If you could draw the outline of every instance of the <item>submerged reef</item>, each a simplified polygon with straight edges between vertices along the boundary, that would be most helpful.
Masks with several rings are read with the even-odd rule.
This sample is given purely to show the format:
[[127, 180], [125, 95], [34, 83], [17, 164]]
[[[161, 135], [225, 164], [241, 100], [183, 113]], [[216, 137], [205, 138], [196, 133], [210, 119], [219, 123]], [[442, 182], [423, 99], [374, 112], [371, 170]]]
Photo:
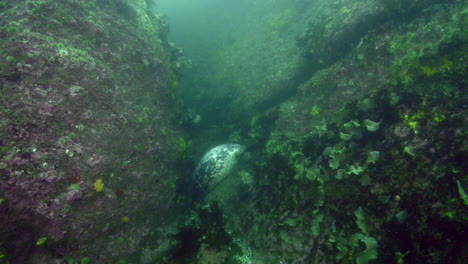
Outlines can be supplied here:
[[[278, 6], [289, 6], [293, 15], [271, 35], [257, 29], [258, 38], [271, 41], [262, 46], [250, 36], [239, 39], [231, 47], [249, 46], [249, 50], [231, 51], [230, 61], [255, 61], [256, 65], [245, 64], [232, 75], [239, 84], [236, 96], [225, 109], [236, 118], [233, 126], [218, 127], [230, 139], [248, 146], [252, 159], [248, 172], [252, 177], [252, 185], [246, 185], [234, 198], [229, 190], [235, 185], [223, 187], [231, 202], [223, 204], [223, 210], [228, 217], [227, 228], [251, 248], [255, 260], [262, 263], [462, 263], [467, 257], [466, 225], [468, 217], [464, 196], [468, 185], [466, 174], [466, 113], [466, 35], [463, 28], [466, 22], [466, 5], [460, 1], [359, 1], [344, 0], [340, 1], [318, 1], [310, 4], [300, 1], [300, 12], [293, 3], [277, 2]], [[294, 37], [298, 47], [290, 47], [286, 39], [295, 33], [287, 28], [301, 27], [306, 13], [310, 18], [305, 30]], [[287, 65], [301, 76], [286, 71], [272, 70], [267, 81], [263, 82], [265, 68]], [[204, 145], [195, 139], [216, 137], [216, 132], [212, 129], [203, 132], [195, 131], [194, 145]], [[302, 62], [284, 58], [279, 64], [271, 63], [272, 58], [287, 54], [302, 54]], [[282, 89], [282, 100], [272, 98], [278, 86]], [[243, 51], [250, 55], [256, 48], [260, 55], [235, 56]], [[268, 59], [261, 58], [269, 49], [273, 55]], [[288, 85], [295, 81], [298, 85], [288, 91]], [[272, 27], [270, 19], [266, 27]]]
[[[0, 225], [0, 247], [1, 263], [77, 263], [71, 260], [95, 263], [114, 263], [139, 259], [144, 240], [153, 232], [177, 218], [174, 193], [177, 171], [172, 164], [177, 152], [177, 139], [183, 135], [180, 128], [174, 125], [179, 112], [174, 106], [169, 86], [176, 78], [174, 61], [176, 50], [166, 40], [167, 29], [166, 20], [147, 11], [147, 1], [111, 1], [103, 0], [81, 1], [7, 1], [0, 2], [0, 88]], [[71, 262], [60, 262], [65, 257]], [[164, 235], [159, 234], [157, 239], [163, 239]]]
[[[210, 49], [195, 48], [193, 69], [181, 50], [167, 40], [169, 27], [166, 17], [154, 14], [155, 0], [101, 0], [23, 1], [4, 0], [0, 2], [0, 225], [0, 263], [139, 263], [143, 264], [272, 263], [304, 264], [317, 263], [422, 263], [426, 264], [463, 263], [467, 259], [468, 183], [466, 120], [466, 5], [465, 1], [395, 0], [274, 0], [242, 1], [241, 20], [222, 19], [222, 33], [202, 39]], [[195, 163], [211, 148], [227, 143], [247, 146], [239, 163], [211, 194], [193, 200]], [[203, 168], [212, 171], [212, 161]]]

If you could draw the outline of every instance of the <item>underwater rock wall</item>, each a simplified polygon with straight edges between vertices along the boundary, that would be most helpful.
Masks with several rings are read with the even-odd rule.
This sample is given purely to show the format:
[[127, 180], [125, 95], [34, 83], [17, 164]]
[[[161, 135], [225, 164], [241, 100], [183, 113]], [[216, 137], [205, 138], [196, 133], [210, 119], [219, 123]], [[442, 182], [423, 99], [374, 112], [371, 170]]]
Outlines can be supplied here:
[[[360, 6], [361, 1], [333, 1], [325, 12], [345, 19], [316, 20], [303, 36], [303, 54], [310, 60], [322, 60], [322, 63], [310, 63], [313, 76], [299, 86], [298, 95], [267, 112], [251, 119], [249, 131], [237, 132], [242, 135], [248, 135], [254, 159], [251, 173], [255, 175], [250, 197], [241, 197], [247, 203], [231, 205], [228, 224], [236, 235], [252, 246], [254, 254], [266, 263], [424, 263], [462, 263], [466, 256], [465, 228], [468, 217], [466, 206], [468, 200], [465, 193], [468, 183], [464, 174], [467, 170], [465, 162], [467, 141], [462, 131], [466, 120], [466, 91], [466, 35], [463, 30], [466, 23], [466, 6], [460, 1], [416, 1], [404, 6], [402, 1], [364, 1], [376, 5]], [[359, 22], [355, 26], [365, 25], [360, 37], [348, 33], [354, 20]], [[321, 30], [332, 33], [329, 38], [323, 35], [308, 34]], [[376, 15], [360, 16], [374, 11], [386, 15], [376, 20]], [[341, 43], [355, 43], [344, 47], [338, 47]]]
[[178, 139], [182, 134], [177, 125], [179, 113], [174, 104], [171, 84], [177, 78], [173, 61], [180, 55], [165, 39], [168, 30], [166, 21], [148, 11], [151, 1], [102, 0], [22, 1], [5, 0], [0, 3], [0, 117], [0, 226], [0, 263], [59, 263], [59, 258], [86, 263], [125, 263], [130, 260], [144, 263], [156, 255], [168, 228], [161, 228], [175, 219], [174, 195], [176, 174], [173, 164], [178, 150]]
[[[193, 69], [184, 78], [190, 81], [184, 88], [182, 96], [187, 107], [197, 114], [201, 115], [200, 126], [216, 126], [222, 123], [224, 127], [241, 122], [247, 118], [253, 113], [258, 113], [280, 102], [293, 94], [299, 82], [295, 79], [300, 73], [298, 69], [302, 61], [300, 52], [295, 43], [295, 37], [304, 31], [308, 14], [298, 11], [303, 7], [302, 3], [287, 1], [267, 1], [240, 1], [238, 5], [242, 7], [242, 13], [237, 10], [232, 11], [239, 17], [230, 21], [212, 21], [223, 26], [209, 26], [217, 29], [216, 33], [205, 41], [211, 45], [209, 49], [196, 55], [203, 57], [202, 63], [197, 64], [200, 59], [194, 59]], [[307, 7], [314, 4], [307, 2]]]

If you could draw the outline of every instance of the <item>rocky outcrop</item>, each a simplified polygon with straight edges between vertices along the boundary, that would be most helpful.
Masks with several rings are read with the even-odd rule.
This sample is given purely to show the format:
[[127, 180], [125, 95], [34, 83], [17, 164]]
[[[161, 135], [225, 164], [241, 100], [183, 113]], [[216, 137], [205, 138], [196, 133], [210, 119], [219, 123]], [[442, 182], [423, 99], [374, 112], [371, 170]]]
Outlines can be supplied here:
[[[0, 44], [0, 116], [0, 225], [0, 255], [10, 263], [25, 263], [32, 257], [32, 263], [51, 263], [64, 256], [79, 261], [87, 258], [96, 263], [110, 263], [119, 260], [134, 260], [142, 257], [141, 248], [145, 248], [148, 256], [164, 236], [161, 227], [174, 220], [175, 205], [174, 194], [177, 173], [173, 165], [178, 152], [177, 143], [181, 134], [177, 122], [178, 112], [174, 105], [172, 83], [176, 81], [175, 62], [178, 53], [166, 42], [167, 22], [147, 10], [147, 1], [80, 1], [68, 0], [64, 1], [1, 1]], [[94, 185], [99, 178], [104, 185], [99, 188]]]
[[[466, 36], [463, 32], [466, 16], [462, 2], [446, 2], [429, 6], [427, 1], [415, 1], [406, 11], [399, 1], [382, 1], [380, 10], [367, 7], [346, 9], [345, 2], [359, 3], [376, 1], [334, 1], [342, 4], [333, 6], [329, 0], [329, 26], [311, 25], [311, 30], [322, 31], [321, 35], [312, 34], [309, 44], [319, 48], [308, 54], [309, 59], [315, 58], [323, 61], [310, 78], [299, 86], [297, 95], [269, 111], [252, 119], [247, 136], [256, 165], [252, 169], [255, 181], [248, 199], [251, 203], [231, 212], [231, 224], [243, 237], [266, 262], [305, 263], [390, 263], [394, 261], [417, 263], [463, 263], [465, 246], [464, 225], [467, 216], [464, 201], [466, 186], [464, 161], [466, 140], [461, 132], [466, 116], [464, 89], [465, 85]], [[373, 30], [354, 31], [361, 37], [346, 32], [347, 21], [371, 27], [367, 22], [357, 23], [366, 11], [361, 8], [370, 8], [388, 16]], [[349, 17], [341, 26], [334, 17]], [[391, 14], [404, 15], [404, 19], [390, 18]], [[273, 119], [274, 125], [267, 129]]]

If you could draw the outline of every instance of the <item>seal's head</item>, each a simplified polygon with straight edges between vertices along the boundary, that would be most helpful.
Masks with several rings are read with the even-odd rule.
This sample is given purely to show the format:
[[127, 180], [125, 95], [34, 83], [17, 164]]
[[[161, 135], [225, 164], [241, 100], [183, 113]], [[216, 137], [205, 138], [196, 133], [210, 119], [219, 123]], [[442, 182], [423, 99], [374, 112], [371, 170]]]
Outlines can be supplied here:
[[224, 144], [215, 147], [210, 150], [202, 157], [195, 170], [193, 176], [195, 187], [199, 192], [208, 193], [212, 190], [227, 177], [232, 173], [233, 169], [237, 163], [239, 157], [244, 151], [246, 147], [238, 144]]

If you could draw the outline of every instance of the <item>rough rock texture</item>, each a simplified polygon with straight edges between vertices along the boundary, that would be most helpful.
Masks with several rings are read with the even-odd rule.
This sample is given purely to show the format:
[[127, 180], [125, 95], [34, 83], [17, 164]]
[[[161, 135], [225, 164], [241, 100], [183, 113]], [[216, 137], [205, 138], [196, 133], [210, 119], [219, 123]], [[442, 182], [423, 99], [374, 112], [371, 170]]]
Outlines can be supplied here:
[[[233, 22], [229, 21], [224, 26], [224, 21], [219, 21], [223, 30], [206, 41], [212, 45], [203, 56], [201, 61], [194, 58], [194, 69], [185, 77], [188, 81], [181, 96], [186, 98], [185, 102], [189, 108], [202, 117], [200, 122], [201, 126], [216, 126], [223, 123], [218, 129], [238, 123], [248, 118], [254, 113], [260, 112], [292, 95], [299, 82], [295, 77], [301, 73], [297, 70], [301, 65], [302, 57], [296, 44], [295, 37], [302, 32], [309, 14], [299, 11], [304, 6], [290, 1], [267, 1], [253, 2], [246, 1], [236, 4], [243, 8], [242, 15]], [[306, 3], [309, 8], [314, 3]]]
[[221, 123], [230, 124], [239, 122], [282, 102], [287, 98], [294, 96], [298, 85], [309, 78], [314, 72], [329, 66], [348, 54], [350, 50], [358, 45], [368, 32], [387, 30], [383, 26], [388, 23], [404, 23], [419, 15], [428, 5], [450, 2], [446, 0], [421, 0], [415, 1], [393, 0], [335, 0], [331, 1], [319, 0], [310, 1], [296, 0], [263, 0], [243, 3], [242, 19], [233, 23], [228, 21], [221, 32], [209, 38], [207, 42], [212, 43], [205, 55], [195, 54], [202, 57], [201, 61], [194, 60], [196, 67], [188, 77], [189, 81], [184, 89], [185, 102], [190, 109], [202, 116], [201, 124], [214, 125]]
[[[463, 30], [466, 23], [466, 8], [462, 1], [440, 1], [438, 5], [428, 5], [431, 1], [414, 1], [406, 7], [400, 1], [362, 1], [378, 4], [346, 9], [345, 1], [329, 1], [328, 13], [349, 18], [339, 25], [332, 18], [328, 27], [317, 21], [306, 32], [322, 31], [320, 36], [310, 35], [303, 51], [309, 59], [323, 57], [323, 65], [315, 64], [316, 70], [310, 79], [300, 85], [298, 95], [265, 113], [251, 119], [249, 131], [239, 131], [239, 135], [248, 135], [247, 145], [253, 145], [254, 167], [251, 172], [254, 176], [254, 186], [248, 196], [238, 197], [244, 201], [232, 215], [228, 225], [251, 246], [255, 255], [264, 262], [303, 263], [382, 263], [462, 263], [467, 256], [466, 224], [468, 217], [464, 193], [468, 185], [466, 177], [466, 137], [463, 131], [466, 124], [466, 35]], [[361, 21], [363, 14], [373, 14], [378, 11], [388, 16], [372, 29], [368, 25], [377, 16], [369, 15], [369, 21]], [[351, 28], [348, 22], [367, 26], [359, 31], [360, 37], [346, 33]], [[333, 51], [339, 43], [355, 43], [339, 49], [338, 57]], [[318, 53], [310, 54], [311, 47], [322, 47]]]
[[[33, 263], [63, 263], [58, 260], [64, 256], [80, 261], [86, 257], [94, 263], [111, 263], [120, 259], [138, 261], [142, 249], [148, 253], [159, 247], [165, 232], [161, 227], [174, 219], [174, 196], [176, 173], [173, 164], [177, 151], [177, 141], [181, 134], [175, 121], [178, 114], [174, 106], [171, 84], [176, 80], [174, 61], [177, 53], [165, 40], [167, 30], [165, 21], [147, 12], [147, 1], [74, 0], [52, 1], [19, 1], [8, 0], [0, 2], [0, 117], [0, 226], [0, 252], [3, 260], [12, 263], [25, 263], [33, 255]], [[101, 189], [95, 183], [99, 178], [105, 186]], [[45, 244], [35, 245], [40, 238], [46, 238]]]

